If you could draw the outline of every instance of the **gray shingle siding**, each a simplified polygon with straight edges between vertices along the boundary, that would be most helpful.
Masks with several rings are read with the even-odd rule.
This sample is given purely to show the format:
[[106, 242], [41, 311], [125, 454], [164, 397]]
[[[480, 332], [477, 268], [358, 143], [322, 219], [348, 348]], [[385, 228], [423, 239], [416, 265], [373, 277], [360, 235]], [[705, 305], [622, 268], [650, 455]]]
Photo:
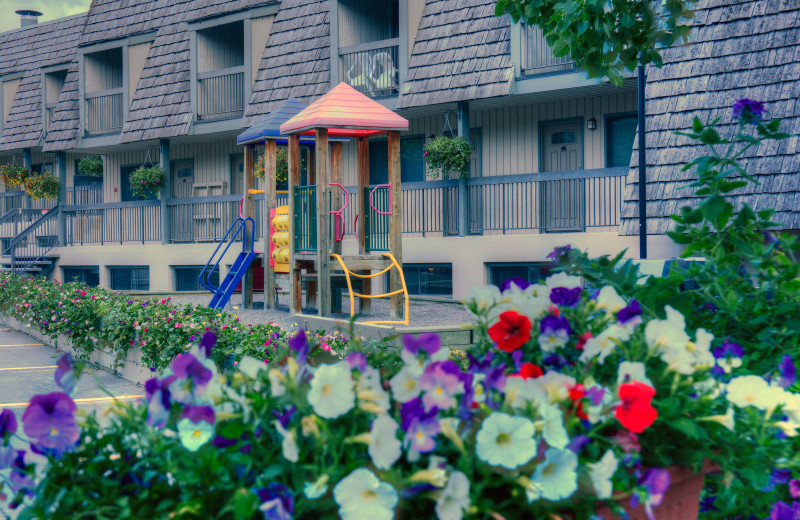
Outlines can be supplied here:
[[[689, 130], [695, 115], [706, 123], [720, 116], [721, 134], [729, 137], [735, 130], [730, 109], [737, 99], [746, 98], [765, 101], [769, 117], [784, 118], [783, 128], [792, 134], [800, 132], [800, 35], [800, 1], [718, 0], [703, 0], [696, 5], [697, 11], [690, 44], [663, 50], [664, 65], [661, 69], [650, 67], [647, 73], [646, 108], [647, 113], [648, 215], [648, 233], [660, 234], [672, 229], [671, 215], [685, 205], [696, 206], [700, 199], [693, 196], [691, 189], [682, 189], [695, 176], [692, 172], [681, 172], [682, 166], [707, 151], [687, 138], [675, 135], [676, 131]], [[797, 158], [798, 138], [792, 137], [781, 142], [764, 145], [745, 154], [745, 168], [761, 182], [758, 186], [748, 185], [730, 195], [737, 209], [745, 203], [756, 209], [774, 208], [777, 212], [774, 219], [784, 228], [796, 229], [800, 223], [800, 163]], [[621, 234], [638, 234], [638, 153], [635, 143], [622, 216]]]

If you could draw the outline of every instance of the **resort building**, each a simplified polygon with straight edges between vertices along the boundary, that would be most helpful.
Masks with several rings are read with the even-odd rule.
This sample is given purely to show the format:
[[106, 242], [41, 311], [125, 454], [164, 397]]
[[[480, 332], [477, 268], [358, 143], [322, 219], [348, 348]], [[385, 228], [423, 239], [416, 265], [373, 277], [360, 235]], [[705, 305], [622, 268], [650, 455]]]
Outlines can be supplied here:
[[[246, 186], [244, 149], [236, 137], [293, 97], [308, 105], [342, 81], [410, 121], [401, 138], [403, 267], [411, 294], [459, 299], [474, 285], [519, 276], [533, 281], [547, 271], [547, 254], [565, 243], [597, 255], [627, 251], [638, 258], [636, 119], [637, 91], [635, 74], [618, 87], [600, 79], [591, 79], [567, 57], [556, 58], [539, 31], [496, 16], [494, 0], [135, 0], [94, 0], [88, 14], [28, 26], [0, 34], [1, 113], [0, 164], [23, 164], [34, 171], [51, 170], [62, 180], [59, 200], [32, 201], [18, 188], [7, 187], [0, 197], [3, 262], [9, 266], [11, 252], [28, 267], [60, 280], [78, 279], [118, 290], [180, 291], [201, 289], [196, 278], [239, 213]], [[692, 197], [680, 184], [689, 175], [680, 169], [698, 150], [673, 132], [690, 127], [693, 116], [730, 122], [729, 108], [738, 97], [765, 100], [771, 117], [789, 117], [792, 132], [798, 132], [800, 51], [796, 2], [700, 0], [690, 44], [663, 50], [665, 66], [647, 72], [648, 224], [650, 258], [671, 258], [680, 252], [665, 235], [671, 214]], [[784, 229], [800, 229], [800, 170], [795, 136], [774, 147], [753, 152], [751, 164], [762, 185], [736, 196], [758, 207], [775, 207]], [[441, 135], [465, 137], [474, 147], [468, 180], [432, 178], [423, 158], [425, 140]], [[162, 166], [168, 178], [160, 199], [143, 200], [130, 190], [130, 174], [140, 166]], [[387, 140], [369, 140], [369, 181], [372, 186], [387, 183]], [[343, 143], [343, 184], [356, 195], [356, 142]], [[263, 193], [255, 199], [257, 249], [263, 252], [266, 225]], [[103, 177], [80, 175], [76, 163], [86, 156], [102, 157]], [[353, 206], [344, 213], [344, 250], [355, 248]], [[312, 183], [314, 157], [306, 150], [300, 165], [303, 183]]]

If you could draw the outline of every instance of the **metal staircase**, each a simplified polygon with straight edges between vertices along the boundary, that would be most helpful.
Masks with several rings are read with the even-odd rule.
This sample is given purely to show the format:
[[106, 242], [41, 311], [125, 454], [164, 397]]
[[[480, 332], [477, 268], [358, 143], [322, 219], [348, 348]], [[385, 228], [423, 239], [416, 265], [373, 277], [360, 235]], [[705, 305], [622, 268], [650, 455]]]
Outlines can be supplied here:
[[3, 238], [2, 251], [0, 258], [0, 270], [23, 274], [47, 276], [51, 273], [59, 257], [50, 253], [58, 244], [58, 216], [61, 208], [57, 205], [43, 214], [41, 210], [14, 208], [0, 218], [0, 226], [13, 229], [14, 236], [10, 238]]
[[[260, 253], [254, 251], [254, 237], [255, 223], [253, 219], [249, 218], [237, 218], [231, 226], [199, 275], [199, 283], [214, 294], [208, 306], [213, 309], [219, 309], [224, 308], [253, 261]], [[219, 269], [219, 265], [231, 246], [241, 233], [242, 250], [238, 255], [227, 274], [218, 287], [214, 287], [209, 280], [212, 273]], [[250, 221], [249, 232], [247, 225]], [[218, 254], [222, 248], [222, 252]]]

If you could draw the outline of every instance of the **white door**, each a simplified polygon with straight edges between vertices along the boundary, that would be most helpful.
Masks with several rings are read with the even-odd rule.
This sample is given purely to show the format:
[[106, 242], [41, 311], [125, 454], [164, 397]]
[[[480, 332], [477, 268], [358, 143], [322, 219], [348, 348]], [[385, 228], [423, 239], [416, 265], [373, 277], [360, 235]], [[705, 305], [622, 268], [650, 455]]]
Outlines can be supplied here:
[[[542, 230], [548, 232], [582, 231], [585, 226], [585, 183], [583, 179], [554, 176], [540, 184], [540, 213]], [[582, 135], [582, 121], [542, 125], [541, 146], [543, 173], [552, 173], [583, 170]]]

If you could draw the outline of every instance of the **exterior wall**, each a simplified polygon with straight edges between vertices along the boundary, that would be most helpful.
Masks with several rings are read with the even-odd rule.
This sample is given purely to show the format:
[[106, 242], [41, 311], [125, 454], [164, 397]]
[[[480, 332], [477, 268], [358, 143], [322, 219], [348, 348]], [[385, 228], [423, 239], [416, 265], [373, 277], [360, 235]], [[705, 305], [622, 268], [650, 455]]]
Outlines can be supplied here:
[[15, 97], [21, 82], [21, 78], [3, 82], [2, 85], [3, 105], [2, 122], [4, 126], [8, 118]]
[[425, 4], [425, 0], [407, 0], [408, 8], [408, 44], [409, 48], [408, 55], [412, 55], [413, 47], [424, 9]]
[[339, 38], [339, 46], [344, 47], [364, 43], [389, 39], [393, 37], [391, 20], [392, 4], [398, 0], [338, 0]]
[[132, 45], [128, 47], [128, 61], [129, 101], [133, 101], [143, 70], [152, 42], [147, 42], [137, 45]]
[[251, 67], [252, 73], [251, 75], [254, 86], [257, 75], [259, 66], [266, 47], [266, 44], [270, 34], [274, 16], [269, 16], [254, 18], [251, 21]]

